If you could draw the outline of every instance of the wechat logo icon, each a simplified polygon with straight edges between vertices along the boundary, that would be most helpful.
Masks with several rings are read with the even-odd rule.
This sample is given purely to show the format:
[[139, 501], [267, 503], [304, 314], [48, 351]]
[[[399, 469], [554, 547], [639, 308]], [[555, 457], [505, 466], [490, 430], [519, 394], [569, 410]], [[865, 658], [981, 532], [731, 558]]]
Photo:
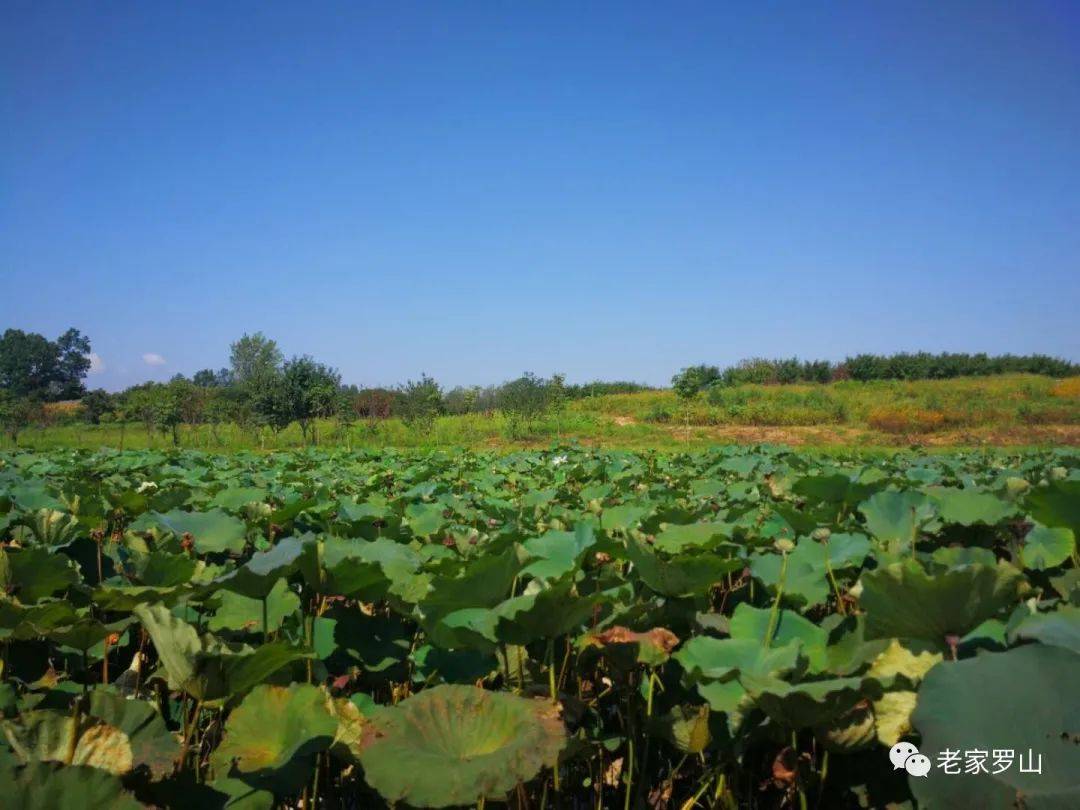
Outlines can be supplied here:
[[931, 768], [931, 760], [926, 756], [921, 754], [915, 745], [905, 742], [900, 742], [893, 746], [888, 753], [895, 770], [904, 769], [911, 775], [917, 777], [926, 777]]

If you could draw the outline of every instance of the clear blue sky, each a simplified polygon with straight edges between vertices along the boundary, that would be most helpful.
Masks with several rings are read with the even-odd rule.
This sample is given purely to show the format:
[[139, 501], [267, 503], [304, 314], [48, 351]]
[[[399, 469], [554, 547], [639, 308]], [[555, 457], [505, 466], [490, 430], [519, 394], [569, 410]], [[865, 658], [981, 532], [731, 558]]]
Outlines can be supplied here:
[[1080, 3], [910, 3], [164, 3], [6, 2], [0, 13], [0, 324], [56, 335], [71, 324], [89, 334], [105, 368], [89, 382], [111, 388], [226, 364], [231, 339], [261, 329], [290, 353], [308, 353], [339, 368], [349, 383], [394, 383], [427, 371], [445, 384], [497, 382], [525, 371], [564, 371], [573, 380], [627, 378], [662, 384], [682, 365], [762, 355], [838, 358], [855, 351], [946, 350], [1045, 352], [1080, 360]]

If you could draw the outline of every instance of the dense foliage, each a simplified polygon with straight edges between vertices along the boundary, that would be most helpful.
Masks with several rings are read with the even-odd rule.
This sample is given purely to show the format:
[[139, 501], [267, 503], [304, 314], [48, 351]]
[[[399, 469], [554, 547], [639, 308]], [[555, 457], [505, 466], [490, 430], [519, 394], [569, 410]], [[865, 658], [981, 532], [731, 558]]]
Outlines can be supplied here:
[[850, 379], [861, 381], [886, 380], [925, 380], [1021, 373], [1039, 374], [1059, 378], [1080, 374], [1080, 365], [1045, 355], [1008, 355], [990, 356], [985, 354], [945, 353], [936, 354], [922, 352], [887, 355], [857, 354], [837, 363], [826, 361], [801, 361], [797, 358], [781, 359], [752, 358], [726, 368], [708, 365], [686, 367], [673, 377], [673, 386], [692, 384], [698, 391], [714, 386], [730, 386], [750, 384], [826, 383], [832, 381]]
[[[516, 807], [879, 807], [918, 800], [920, 806], [1012, 807], [1019, 794], [1027, 808], [1076, 806], [1080, 790], [1080, 729], [1075, 690], [1080, 677], [1080, 453], [1063, 450], [1015, 454], [897, 455], [882, 462], [732, 446], [696, 454], [666, 455], [564, 449], [513, 454], [368, 452], [216, 456], [188, 451], [0, 453], [0, 716], [0, 774], [5, 806], [130, 808], [468, 806], [501, 799]], [[953, 747], [1039, 753], [1043, 772], [914, 776], [893, 768], [887, 752], [901, 739], [933, 758]]]

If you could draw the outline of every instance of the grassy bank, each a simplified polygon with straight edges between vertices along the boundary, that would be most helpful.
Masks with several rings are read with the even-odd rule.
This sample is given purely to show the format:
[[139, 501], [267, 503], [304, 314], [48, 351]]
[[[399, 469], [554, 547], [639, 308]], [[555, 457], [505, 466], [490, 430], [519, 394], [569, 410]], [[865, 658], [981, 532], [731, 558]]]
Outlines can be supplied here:
[[[712, 390], [686, 405], [669, 390], [593, 397], [571, 402], [565, 411], [525, 422], [497, 413], [439, 417], [428, 427], [408, 426], [398, 419], [362, 421], [348, 425], [326, 419], [316, 426], [317, 444], [353, 447], [537, 447], [564, 440], [630, 449], [698, 447], [712, 444], [773, 442], [824, 447], [892, 447], [913, 444], [932, 446], [1047, 446], [1080, 444], [1080, 379], [1061, 382], [1030, 374], [998, 377], [909, 382], [843, 382], [826, 385], [742, 386]], [[74, 423], [24, 431], [17, 444], [30, 448], [122, 446], [135, 449], [171, 446], [171, 437], [147, 431], [140, 425], [88, 425]], [[227, 425], [182, 426], [179, 432], [181, 446], [217, 451], [288, 449], [303, 444], [298, 425], [280, 432]]]

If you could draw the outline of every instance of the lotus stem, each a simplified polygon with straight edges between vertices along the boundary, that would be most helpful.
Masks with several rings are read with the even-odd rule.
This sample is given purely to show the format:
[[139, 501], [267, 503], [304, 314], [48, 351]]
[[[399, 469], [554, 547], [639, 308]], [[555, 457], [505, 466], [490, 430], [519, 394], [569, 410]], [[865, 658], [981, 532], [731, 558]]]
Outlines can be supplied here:
[[554, 664], [554, 638], [547, 640], [548, 677], [549, 679], [549, 685], [551, 700], [554, 705], [558, 702], [556, 680]]
[[766, 636], [764, 640], [764, 646], [767, 650], [770, 647], [773, 636], [776, 632], [779, 618], [780, 603], [782, 598], [784, 588], [788, 558], [787, 552], [783, 552], [781, 567], [778, 580], [777, 591], [770, 613]]

